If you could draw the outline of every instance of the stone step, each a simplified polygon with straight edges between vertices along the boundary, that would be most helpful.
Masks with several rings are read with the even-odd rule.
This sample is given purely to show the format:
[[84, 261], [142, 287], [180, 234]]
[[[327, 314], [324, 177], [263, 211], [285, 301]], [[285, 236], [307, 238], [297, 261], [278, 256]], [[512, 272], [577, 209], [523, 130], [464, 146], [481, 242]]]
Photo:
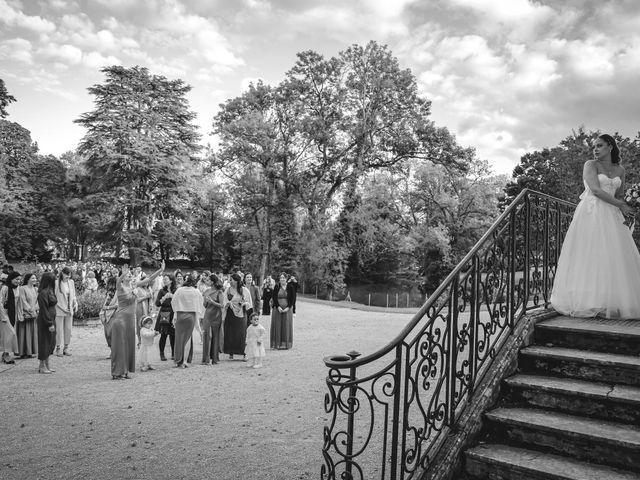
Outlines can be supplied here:
[[640, 425], [640, 387], [626, 385], [596, 382], [539, 375], [517, 374], [504, 380], [505, 392], [502, 403], [531, 406], [555, 410], [576, 415], [589, 416], [600, 419]]
[[465, 452], [465, 472], [471, 479], [510, 480], [640, 480], [640, 475], [632, 472], [601, 465], [586, 462], [563, 456], [499, 444], [481, 444]]
[[538, 322], [535, 328], [535, 343], [539, 345], [556, 346], [620, 354], [640, 355], [640, 320], [619, 320], [574, 318], [564, 316]]
[[602, 382], [640, 386], [640, 357], [635, 356], [558, 347], [534, 346], [521, 349], [518, 366], [520, 371], [532, 373], [539, 372], [548, 372], [558, 376]]
[[499, 408], [486, 414], [490, 436], [504, 442], [508, 439], [510, 445], [535, 446], [536, 449], [551, 450], [555, 453], [583, 460], [616, 467], [632, 471], [640, 472], [640, 427], [634, 425], [624, 424], [530, 408]]

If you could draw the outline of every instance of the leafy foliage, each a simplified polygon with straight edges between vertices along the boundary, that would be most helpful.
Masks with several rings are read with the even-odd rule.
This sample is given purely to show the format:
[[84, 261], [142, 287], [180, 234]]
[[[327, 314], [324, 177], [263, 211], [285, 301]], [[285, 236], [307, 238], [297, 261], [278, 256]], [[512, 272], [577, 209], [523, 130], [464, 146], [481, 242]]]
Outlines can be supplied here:
[[196, 115], [189, 110], [186, 95], [191, 88], [179, 80], [168, 80], [164, 77], [150, 74], [146, 68], [136, 67], [128, 69], [118, 66], [102, 68], [107, 82], [88, 88], [95, 97], [96, 110], [82, 115], [76, 122], [89, 130], [78, 147], [78, 153], [84, 157], [86, 170], [90, 180], [90, 192], [86, 198], [96, 211], [102, 212], [99, 229], [101, 241], [118, 245], [123, 244], [128, 248], [131, 263], [137, 264], [140, 259], [151, 255], [153, 248], [153, 232], [157, 219], [169, 216], [180, 216], [180, 211], [163, 208], [184, 199], [195, 163], [199, 136], [192, 122]]
[[104, 303], [106, 295], [104, 291], [99, 290], [94, 292], [87, 290], [78, 296], [78, 310], [75, 315], [75, 318], [80, 319], [89, 319], [98, 317], [101, 308]]
[[32, 141], [28, 130], [16, 123], [0, 119], [0, 245], [8, 258], [21, 258], [34, 256], [47, 257], [47, 240], [58, 239], [63, 233], [61, 226], [64, 225], [63, 189], [59, 186], [64, 185], [64, 167], [55, 157], [38, 155], [36, 146]]
[[9, 94], [7, 90], [3, 79], [0, 79], [0, 119], [5, 119], [8, 115], [6, 109], [9, 104], [16, 101], [15, 97]]

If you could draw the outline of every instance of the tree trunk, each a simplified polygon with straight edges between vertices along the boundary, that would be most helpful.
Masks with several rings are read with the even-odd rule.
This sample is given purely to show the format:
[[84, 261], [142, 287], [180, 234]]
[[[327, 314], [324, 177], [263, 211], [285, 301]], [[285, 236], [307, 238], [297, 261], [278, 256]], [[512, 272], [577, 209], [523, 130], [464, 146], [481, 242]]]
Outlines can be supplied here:
[[213, 253], [214, 245], [214, 212], [212, 207], [210, 215], [210, 271], [213, 272], [214, 270], [213, 260], [214, 256], [214, 251]]
[[139, 265], [140, 255], [139, 250], [136, 248], [129, 248], [129, 263], [130, 267], [138, 266]]
[[118, 262], [121, 258], [120, 255], [122, 248], [122, 240], [123, 239], [119, 238], [116, 243], [115, 250], [115, 257]]

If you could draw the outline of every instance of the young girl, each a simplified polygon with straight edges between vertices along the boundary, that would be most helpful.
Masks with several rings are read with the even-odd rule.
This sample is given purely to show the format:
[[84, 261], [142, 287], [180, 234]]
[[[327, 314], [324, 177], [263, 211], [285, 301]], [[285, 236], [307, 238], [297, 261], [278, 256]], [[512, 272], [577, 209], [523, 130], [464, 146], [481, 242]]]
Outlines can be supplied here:
[[255, 312], [251, 314], [250, 319], [251, 324], [247, 327], [246, 342], [247, 367], [262, 368], [262, 362], [265, 355], [264, 339], [266, 331], [264, 327], [259, 324], [259, 312]]
[[94, 271], [90, 270], [86, 273], [86, 278], [84, 282], [86, 291], [95, 292], [98, 290], [98, 282], [95, 275]]
[[151, 328], [154, 320], [150, 316], [146, 316], [142, 319], [140, 333], [141, 338], [140, 361], [141, 371], [154, 370], [150, 363], [151, 354], [154, 342], [154, 337], [160, 333]]

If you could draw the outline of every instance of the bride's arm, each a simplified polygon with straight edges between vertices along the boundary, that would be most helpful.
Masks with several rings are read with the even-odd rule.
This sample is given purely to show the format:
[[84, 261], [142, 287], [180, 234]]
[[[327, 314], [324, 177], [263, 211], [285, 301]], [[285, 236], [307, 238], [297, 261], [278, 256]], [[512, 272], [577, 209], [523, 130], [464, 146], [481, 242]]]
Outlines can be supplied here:
[[626, 204], [622, 199], [618, 199], [608, 193], [601, 188], [597, 175], [597, 170], [593, 160], [590, 160], [585, 163], [583, 170], [583, 178], [588, 187], [595, 196], [600, 199], [619, 208], [625, 215], [634, 212], [633, 208]]
[[625, 181], [626, 173], [623, 167], [622, 169], [622, 173], [620, 177], [621, 179], [621, 184], [617, 191], [616, 192], [616, 198], [621, 199], [624, 201], [625, 195]]

